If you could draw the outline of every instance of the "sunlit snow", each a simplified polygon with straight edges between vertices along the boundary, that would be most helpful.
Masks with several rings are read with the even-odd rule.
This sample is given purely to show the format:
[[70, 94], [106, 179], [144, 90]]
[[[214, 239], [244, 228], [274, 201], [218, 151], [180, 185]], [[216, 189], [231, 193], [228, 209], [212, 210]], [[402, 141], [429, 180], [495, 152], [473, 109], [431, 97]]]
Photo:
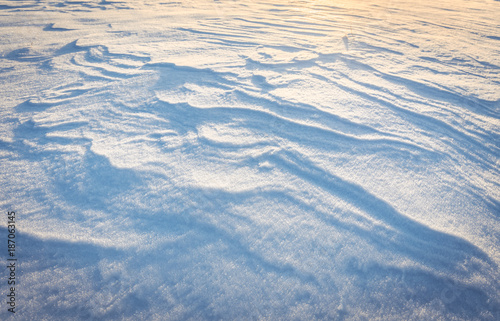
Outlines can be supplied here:
[[0, 320], [500, 320], [500, 0], [229, 1], [147, 1], [143, 0], [19, 1], [0, 0], [0, 182], [1, 186], [0, 263], [7, 265], [7, 211], [16, 211], [17, 252], [16, 314], [7, 311], [8, 268], [0, 275]]

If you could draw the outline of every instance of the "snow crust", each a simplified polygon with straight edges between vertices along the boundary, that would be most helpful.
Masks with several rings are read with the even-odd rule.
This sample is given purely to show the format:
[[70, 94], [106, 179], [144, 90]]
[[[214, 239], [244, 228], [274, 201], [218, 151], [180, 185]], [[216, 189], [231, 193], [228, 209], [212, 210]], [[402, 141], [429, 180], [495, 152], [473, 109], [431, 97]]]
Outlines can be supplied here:
[[[37, 320], [500, 320], [500, 187], [500, 2], [491, 0], [397, 1], [387, 0], [339, 1], [130, 1], [39, 1], [0, 1], [0, 175], [2, 211], [15, 210], [18, 216], [20, 274], [17, 315], [13, 316], [1, 302], [0, 319]], [[6, 269], [0, 284], [3, 293], [7, 292]], [[7, 230], [2, 221], [0, 241], [6, 240]]]

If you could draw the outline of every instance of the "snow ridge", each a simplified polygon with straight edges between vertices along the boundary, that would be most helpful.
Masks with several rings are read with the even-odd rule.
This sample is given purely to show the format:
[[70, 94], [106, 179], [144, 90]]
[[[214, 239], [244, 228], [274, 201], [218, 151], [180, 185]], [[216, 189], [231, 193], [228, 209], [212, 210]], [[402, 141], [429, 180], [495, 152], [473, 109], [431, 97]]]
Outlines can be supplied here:
[[[1, 209], [17, 212], [21, 267], [17, 319], [29, 320], [498, 320], [500, 316], [499, 270], [500, 156], [500, 65], [498, 23], [499, 2], [493, 1], [343, 1], [193, 1], [171, 2], [131, 1], [37, 1], [0, 1], [0, 86], [2, 94], [0, 150]], [[0, 319], [9, 321], [10, 313], [1, 308]], [[2, 224], [0, 239], [9, 234]]]

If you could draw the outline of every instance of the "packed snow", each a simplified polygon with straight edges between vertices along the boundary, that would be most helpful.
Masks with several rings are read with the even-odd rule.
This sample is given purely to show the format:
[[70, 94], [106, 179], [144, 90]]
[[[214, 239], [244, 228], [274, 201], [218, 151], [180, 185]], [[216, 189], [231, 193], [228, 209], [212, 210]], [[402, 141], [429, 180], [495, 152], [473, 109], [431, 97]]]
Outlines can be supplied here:
[[16, 313], [8, 311], [8, 268], [1, 274], [0, 320], [500, 320], [500, 1], [490, 0], [367, 0], [217, 1], [199, 0], [168, 2], [139, 0], [17, 1], [0, 0], [0, 152], [1, 264], [7, 266], [7, 211], [16, 212]]

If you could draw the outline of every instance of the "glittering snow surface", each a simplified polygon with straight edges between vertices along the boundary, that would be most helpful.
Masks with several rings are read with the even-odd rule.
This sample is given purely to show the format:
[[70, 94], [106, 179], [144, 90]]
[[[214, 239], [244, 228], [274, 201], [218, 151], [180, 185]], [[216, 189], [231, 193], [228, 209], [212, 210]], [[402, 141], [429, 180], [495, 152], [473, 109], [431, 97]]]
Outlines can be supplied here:
[[[2, 215], [11, 209], [17, 211], [17, 253], [19, 262], [15, 320], [499, 320], [500, 208], [500, 2], [492, 0], [348, 1], [131, 1], [4, 1], [0, 1], [0, 174]], [[2, 292], [0, 320], [11, 319], [5, 300], [8, 270], [4, 268], [0, 285]], [[6, 263], [6, 219], [2, 218], [0, 232], [2, 266]]]

